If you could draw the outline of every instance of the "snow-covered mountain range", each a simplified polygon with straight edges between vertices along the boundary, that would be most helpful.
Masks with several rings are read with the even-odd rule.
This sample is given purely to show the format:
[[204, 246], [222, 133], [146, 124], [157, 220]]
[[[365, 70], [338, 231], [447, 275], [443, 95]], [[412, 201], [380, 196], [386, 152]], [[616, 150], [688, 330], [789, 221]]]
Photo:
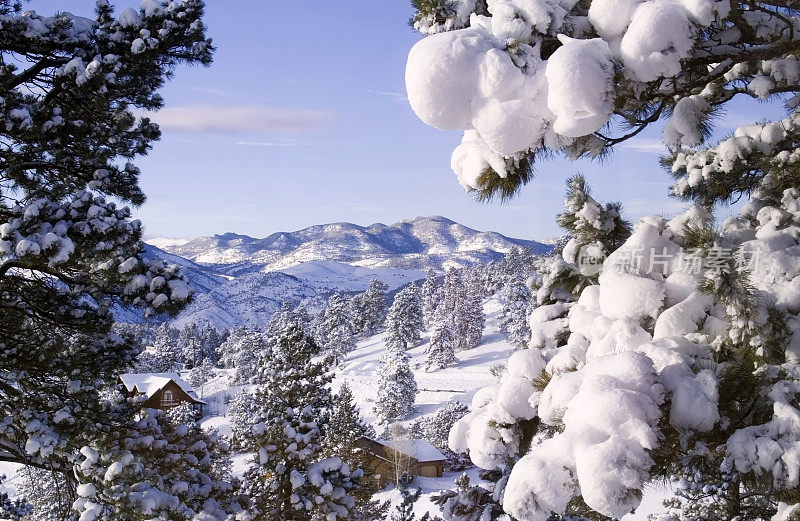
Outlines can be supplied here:
[[362, 291], [373, 277], [383, 281], [393, 290], [415, 280], [423, 279], [427, 268], [443, 271], [450, 267], [461, 267], [498, 260], [515, 246], [525, 247], [536, 253], [548, 252], [551, 246], [537, 242], [506, 237], [498, 233], [476, 231], [441, 216], [415, 218], [390, 225], [376, 224], [364, 227], [348, 223], [319, 225], [293, 232], [279, 232], [262, 239], [231, 233], [198, 238], [186, 241], [158, 238], [147, 240], [146, 255], [160, 258], [181, 265], [196, 290], [194, 302], [175, 319], [176, 326], [191, 322], [209, 322], [218, 327], [263, 324], [284, 300], [296, 302], [320, 299], [334, 291]]

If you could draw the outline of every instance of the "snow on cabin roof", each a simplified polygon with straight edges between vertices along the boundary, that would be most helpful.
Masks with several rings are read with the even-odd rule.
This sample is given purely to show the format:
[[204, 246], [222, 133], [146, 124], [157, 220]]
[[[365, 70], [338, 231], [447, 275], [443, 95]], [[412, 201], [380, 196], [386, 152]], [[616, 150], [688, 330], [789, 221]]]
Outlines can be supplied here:
[[424, 439], [410, 439], [408, 440], [372, 440], [377, 443], [402, 453], [409, 455], [421, 463], [435, 461], [441, 461], [447, 459], [439, 450]]
[[178, 373], [128, 373], [120, 375], [120, 379], [128, 392], [132, 392], [135, 387], [138, 392], [144, 394], [148, 399], [165, 386], [172, 380], [188, 395], [199, 403], [205, 403], [197, 397], [196, 393], [190, 384], [179, 377]]

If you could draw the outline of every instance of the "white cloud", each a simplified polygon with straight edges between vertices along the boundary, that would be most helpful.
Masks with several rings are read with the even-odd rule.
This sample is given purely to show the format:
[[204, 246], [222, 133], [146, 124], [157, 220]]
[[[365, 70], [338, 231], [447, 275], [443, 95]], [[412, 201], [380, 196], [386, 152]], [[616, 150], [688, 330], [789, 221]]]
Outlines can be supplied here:
[[398, 103], [407, 103], [408, 99], [406, 95], [402, 93], [390, 91], [377, 91], [369, 89], [366, 89], [365, 92], [378, 95], [387, 97]]
[[667, 150], [663, 142], [659, 139], [634, 138], [620, 144], [620, 148], [630, 149], [639, 152], [657, 154], [662, 155], [666, 154]]
[[294, 143], [281, 142], [257, 141], [229, 141], [225, 143], [228, 144], [243, 146], [268, 147], [289, 147], [294, 145]]
[[306, 109], [288, 109], [254, 105], [220, 106], [197, 105], [182, 107], [168, 107], [157, 112], [145, 114], [165, 130], [199, 133], [237, 134], [298, 134], [316, 129], [324, 125], [334, 118], [335, 114], [327, 111]]

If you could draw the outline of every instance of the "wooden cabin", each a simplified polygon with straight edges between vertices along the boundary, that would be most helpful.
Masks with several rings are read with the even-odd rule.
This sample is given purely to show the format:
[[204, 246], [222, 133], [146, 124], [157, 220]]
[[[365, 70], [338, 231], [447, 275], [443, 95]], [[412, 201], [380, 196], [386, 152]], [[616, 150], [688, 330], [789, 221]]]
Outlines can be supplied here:
[[199, 399], [190, 384], [179, 377], [178, 373], [130, 373], [120, 375], [119, 383], [123, 385], [128, 397], [145, 396], [144, 406], [155, 409], [168, 410], [183, 403], [190, 403], [202, 414], [202, 406], [207, 403]]
[[442, 477], [445, 457], [440, 451], [424, 439], [394, 440], [376, 440], [362, 436], [357, 442], [358, 446], [366, 450], [372, 455], [374, 472], [379, 475], [380, 485], [384, 485], [395, 480], [396, 476], [405, 472], [411, 477]]

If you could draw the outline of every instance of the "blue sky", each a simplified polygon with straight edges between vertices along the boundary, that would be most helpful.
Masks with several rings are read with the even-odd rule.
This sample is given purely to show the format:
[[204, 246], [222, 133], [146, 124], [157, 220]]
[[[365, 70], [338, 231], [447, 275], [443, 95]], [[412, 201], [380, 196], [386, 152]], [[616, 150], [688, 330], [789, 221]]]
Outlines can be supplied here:
[[[412, 11], [408, 0], [363, 0], [272, 2], [207, 0], [206, 24], [218, 50], [211, 68], [181, 67], [163, 92], [168, 107], [154, 118], [162, 124], [163, 136], [148, 157], [137, 161], [142, 170], [141, 185], [150, 200], [134, 213], [144, 222], [147, 236], [192, 237], [232, 231], [259, 237], [328, 222], [346, 221], [358, 224], [390, 223], [420, 215], [443, 215], [471, 227], [533, 240], [560, 234], [553, 218], [562, 208], [564, 180], [578, 171], [586, 175], [599, 201], [622, 200], [630, 219], [653, 213], [674, 213], [684, 205], [667, 198], [668, 176], [658, 165], [660, 126], [620, 148], [604, 163], [553, 161], [537, 165], [537, 177], [510, 203], [480, 204], [462, 190], [449, 166], [450, 152], [460, 140], [460, 133], [439, 131], [418, 121], [405, 100], [404, 69], [408, 51], [420, 37], [406, 23]], [[90, 16], [93, 2], [73, 0], [49, 1], [26, 5], [44, 14], [59, 9]], [[737, 108], [727, 123], [748, 122], [776, 112], [778, 107], [753, 104]], [[135, 2], [114, 2], [119, 10]]]

